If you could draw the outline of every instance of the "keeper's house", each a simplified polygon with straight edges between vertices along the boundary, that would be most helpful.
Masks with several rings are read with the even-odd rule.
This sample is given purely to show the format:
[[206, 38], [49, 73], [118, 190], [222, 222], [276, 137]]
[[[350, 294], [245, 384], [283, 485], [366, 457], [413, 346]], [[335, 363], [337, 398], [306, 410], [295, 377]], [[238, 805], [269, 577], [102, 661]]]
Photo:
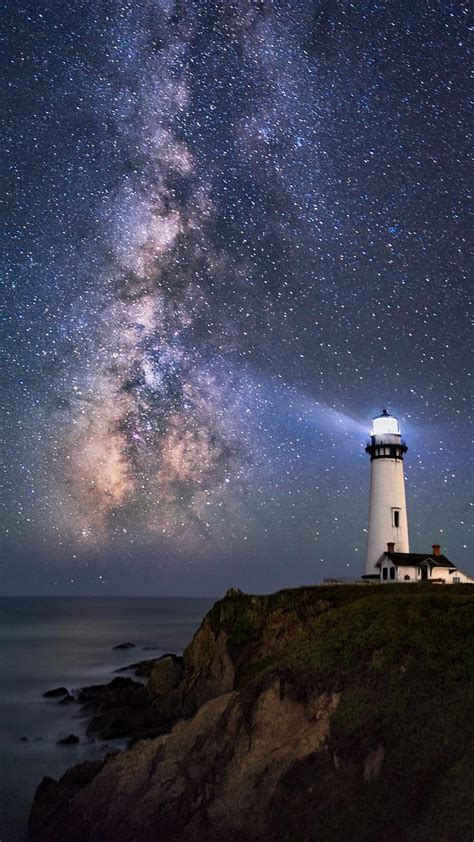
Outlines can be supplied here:
[[[425, 580], [435, 583], [448, 583], [452, 584], [467, 583], [474, 584], [474, 580], [461, 571], [448, 559], [442, 554], [440, 545], [436, 544], [432, 545], [432, 554], [395, 552], [395, 543], [388, 543], [386, 552], [381, 555], [375, 566], [380, 570], [379, 579], [381, 583], [398, 582], [419, 582]], [[369, 578], [376, 578], [374, 575]]]

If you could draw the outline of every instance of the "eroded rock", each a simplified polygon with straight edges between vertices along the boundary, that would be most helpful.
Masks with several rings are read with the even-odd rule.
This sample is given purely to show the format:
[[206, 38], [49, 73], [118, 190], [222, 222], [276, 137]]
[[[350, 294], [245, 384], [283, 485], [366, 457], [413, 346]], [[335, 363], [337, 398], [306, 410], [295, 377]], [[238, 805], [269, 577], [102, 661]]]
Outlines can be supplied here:
[[87, 726], [87, 735], [94, 735], [103, 740], [122, 738], [139, 739], [155, 736], [163, 732], [160, 718], [154, 710], [150, 702], [144, 685], [128, 677], [117, 677], [110, 683], [82, 688], [78, 694], [77, 700], [82, 706], [83, 711], [93, 714]]
[[156, 659], [149, 660], [145, 660], [133, 663], [115, 670], [115, 673], [121, 673], [125, 672], [132, 671], [136, 677], [149, 677], [153, 669]]
[[58, 687], [47, 691], [42, 694], [46, 698], [58, 698], [69, 695], [69, 690], [65, 687]]
[[[142, 716], [152, 716], [148, 738], [91, 772], [70, 770], [59, 782], [45, 781], [38, 790], [30, 820], [32, 842], [228, 842], [315, 842], [321, 840], [380, 842], [451, 842], [471, 838], [473, 822], [472, 749], [467, 735], [473, 707], [467, 677], [470, 673], [469, 626], [472, 621], [473, 590], [431, 589], [395, 585], [389, 589], [369, 587], [304, 588], [263, 597], [232, 594], [211, 609], [179, 663], [171, 660], [153, 670], [148, 689], [125, 677], [98, 688], [86, 688], [82, 697], [87, 711], [106, 718], [124, 715], [119, 730], [143, 724]], [[426, 628], [443, 628], [443, 633], [426, 638]], [[433, 697], [444, 716], [433, 720]]]
[[[67, 773], [55, 787], [50, 784], [39, 789], [31, 812], [30, 825], [34, 842], [59, 842], [58, 828], [81, 826], [82, 842], [99, 839], [96, 833], [100, 827], [100, 839], [106, 842], [152, 842], [191, 842], [224, 839], [258, 839], [264, 830], [268, 805], [278, 781], [294, 761], [314, 752], [322, 751], [329, 732], [331, 716], [339, 704], [338, 694], [312, 693], [305, 697], [283, 678], [273, 677], [268, 684], [246, 693], [230, 692], [207, 702], [192, 719], [179, 722], [170, 733], [156, 739], [138, 743], [130, 751], [114, 757], [84, 786], [79, 788], [76, 779]], [[53, 806], [44, 803], [58, 798], [60, 792], [61, 809], [56, 812], [54, 823], [41, 824], [41, 816], [50, 816]], [[249, 832], [249, 814], [253, 820]], [[46, 827], [50, 828], [50, 836], [46, 837]]]

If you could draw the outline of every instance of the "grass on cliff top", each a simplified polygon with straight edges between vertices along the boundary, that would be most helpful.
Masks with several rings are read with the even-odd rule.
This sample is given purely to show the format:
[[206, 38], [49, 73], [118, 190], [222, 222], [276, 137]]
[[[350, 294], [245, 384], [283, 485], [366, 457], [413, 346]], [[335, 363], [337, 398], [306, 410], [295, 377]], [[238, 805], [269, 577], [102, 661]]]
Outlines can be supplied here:
[[[430, 840], [472, 840], [474, 782], [472, 760], [474, 695], [474, 586], [413, 584], [317, 586], [282, 591], [268, 596], [231, 595], [215, 605], [207, 617], [216, 633], [225, 630], [238, 671], [238, 686], [257, 685], [278, 673], [291, 692], [340, 692], [340, 703], [331, 720], [328, 752], [354, 770], [346, 792], [341, 792], [337, 773], [329, 777], [324, 797], [328, 806], [317, 832], [317, 840], [409, 840], [415, 842]], [[369, 752], [382, 744], [385, 752], [381, 777], [369, 785], [363, 781], [362, 768]], [[304, 810], [304, 798], [295, 811], [295, 827], [288, 827], [288, 840], [298, 838], [297, 813]], [[266, 650], [261, 640], [269, 641], [269, 632], [283, 644]], [[301, 781], [294, 792], [298, 800]], [[307, 786], [313, 786], [312, 772]]]
[[283, 659], [293, 668], [323, 675], [326, 679], [333, 675], [355, 677], [364, 663], [377, 673], [395, 663], [405, 670], [413, 665], [414, 659], [422, 659], [425, 670], [429, 665], [438, 672], [440, 658], [444, 661], [449, 674], [460, 667], [459, 658], [461, 651], [463, 665], [466, 651], [465, 638], [468, 638], [471, 658], [474, 626], [474, 589], [466, 593], [457, 593], [452, 589], [424, 588], [405, 590], [403, 585], [396, 589], [388, 586], [373, 591], [365, 598], [340, 604], [316, 617], [303, 640], [295, 647], [290, 646]]
[[271, 615], [277, 613], [294, 615], [296, 620], [301, 619], [306, 627], [311, 616], [317, 617], [338, 608], [365, 600], [383, 600], [382, 604], [390, 603], [397, 594], [404, 598], [417, 600], [429, 594], [435, 594], [437, 599], [445, 600], [448, 604], [452, 598], [467, 597], [474, 603], [474, 587], [467, 585], [445, 586], [428, 583], [399, 584], [395, 583], [387, 585], [370, 585], [306, 586], [298, 588], [282, 590], [269, 595], [257, 595], [237, 594], [226, 597], [215, 604], [207, 615], [206, 620], [210, 622], [215, 632], [223, 629], [228, 635], [230, 644], [238, 645], [248, 643], [253, 638], [258, 638], [262, 627]]
[[241, 627], [241, 631], [236, 633], [236, 637], [244, 637], [243, 630], [245, 625], [245, 641], [252, 632], [257, 633], [263, 621], [275, 611], [293, 612], [297, 613], [306, 612], [310, 608], [317, 612], [360, 599], [368, 595], [371, 586], [346, 585], [342, 586], [306, 586], [283, 590], [267, 595], [232, 594], [216, 602], [205, 617], [216, 632], [223, 629], [230, 635], [234, 632], [236, 624]]
[[[444, 681], [472, 679], [474, 668], [474, 587], [468, 585], [395, 584], [383, 586], [357, 585], [307, 587], [283, 591], [267, 596], [234, 595], [216, 604], [208, 616], [215, 629], [225, 629], [230, 644], [240, 650], [239, 681], [242, 685], [275, 668], [287, 668], [333, 686], [364, 684], [380, 688], [384, 683], [383, 692], [396, 692], [386, 677], [393, 672], [395, 683], [406, 674], [420, 673], [428, 685], [430, 675], [435, 677], [438, 684], [440, 675], [444, 675]], [[291, 638], [278, 653], [266, 653], [258, 646], [264, 625], [276, 622], [281, 626], [290, 631]], [[359, 694], [357, 705], [365, 704], [363, 694]], [[433, 705], [437, 702], [436, 687], [433, 693]]]
[[[354, 815], [336, 810], [328, 821], [328, 837], [348, 839], [357, 826], [358, 839], [372, 839], [374, 819], [396, 829], [400, 816], [409, 813], [428, 823], [423, 838], [444, 839], [464, 839], [470, 822], [474, 822], [472, 749], [474, 701], [474, 588], [415, 587], [407, 589], [403, 586], [372, 588], [366, 598], [343, 602], [316, 617], [303, 636], [289, 644], [279, 657], [266, 664], [264, 672], [279, 671], [300, 677], [304, 685], [325, 691], [341, 691], [341, 701], [331, 721], [330, 750], [351, 761], [362, 763], [369, 752], [381, 744], [386, 751], [383, 774], [377, 783], [360, 791]], [[456, 792], [454, 801], [458, 815], [450, 817], [455, 835], [445, 837], [446, 811], [432, 809], [434, 791], [447, 804], [452, 796], [450, 782], [456, 770]], [[406, 838], [400, 825], [400, 839]]]

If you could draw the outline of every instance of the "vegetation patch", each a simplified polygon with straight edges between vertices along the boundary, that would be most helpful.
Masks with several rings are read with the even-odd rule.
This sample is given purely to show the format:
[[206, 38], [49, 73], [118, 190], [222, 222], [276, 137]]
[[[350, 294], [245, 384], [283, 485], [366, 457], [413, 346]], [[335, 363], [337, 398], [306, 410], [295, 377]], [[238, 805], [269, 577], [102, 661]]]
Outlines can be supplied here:
[[237, 613], [231, 626], [228, 633], [228, 640], [231, 645], [240, 645], [248, 642], [252, 636], [255, 628], [251, 618], [249, 614], [245, 612]]
[[[338, 805], [326, 812], [317, 839], [400, 840], [471, 840], [474, 821], [473, 799], [474, 781], [468, 746], [473, 744], [474, 676], [474, 589], [457, 590], [452, 586], [400, 590], [386, 585], [357, 600], [339, 600], [339, 605], [315, 618], [300, 641], [293, 641], [270, 668], [285, 668], [301, 676], [319, 690], [341, 690], [341, 702], [331, 721], [329, 756], [337, 755], [353, 788], [348, 805], [341, 791]], [[384, 752], [383, 766], [377, 780], [367, 783], [360, 772], [369, 753], [382, 744]], [[445, 798], [439, 787], [445, 779], [447, 801], [460, 806], [449, 816], [435, 805], [435, 798]], [[449, 785], [450, 772], [456, 773], [456, 795]], [[337, 773], [332, 788], [337, 793]], [[407, 816], [413, 831], [407, 832]]]

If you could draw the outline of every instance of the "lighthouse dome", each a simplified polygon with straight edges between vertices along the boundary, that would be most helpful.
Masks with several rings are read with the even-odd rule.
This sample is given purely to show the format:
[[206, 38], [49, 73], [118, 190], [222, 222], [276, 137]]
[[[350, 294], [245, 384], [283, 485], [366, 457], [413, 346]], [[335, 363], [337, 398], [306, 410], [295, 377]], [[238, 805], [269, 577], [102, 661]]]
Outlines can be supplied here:
[[389, 414], [385, 408], [381, 414], [373, 419], [371, 435], [373, 436], [386, 435], [400, 435], [400, 431], [397, 418]]

